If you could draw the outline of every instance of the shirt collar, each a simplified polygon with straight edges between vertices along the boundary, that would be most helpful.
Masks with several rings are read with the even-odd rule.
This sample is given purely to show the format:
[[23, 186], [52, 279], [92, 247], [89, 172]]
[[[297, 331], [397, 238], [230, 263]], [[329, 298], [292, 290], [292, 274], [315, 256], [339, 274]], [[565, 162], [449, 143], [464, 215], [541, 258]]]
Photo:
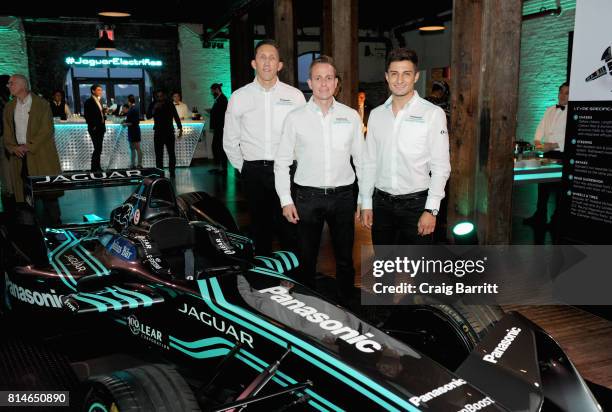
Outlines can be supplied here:
[[275, 91], [277, 88], [280, 82], [280, 81], [277, 76], [276, 83], [268, 90], [266, 90], [259, 82], [256, 76], [253, 82], [254, 86], [259, 90], [263, 92], [271, 91]]
[[[407, 103], [400, 109], [403, 110], [408, 107], [420, 98], [419, 94], [415, 89], [413, 95]], [[385, 108], [391, 109], [393, 96], [390, 96], [385, 102], [384, 104]]]
[[19, 104], [24, 105], [30, 105], [32, 101], [32, 97], [31, 93], [28, 93], [27, 97], [22, 101], [18, 98], [16, 99]]
[[[314, 102], [314, 100], [313, 96], [311, 96], [307, 103], [308, 108], [313, 111], [317, 113], [322, 115], [322, 111], [320, 107]], [[335, 98], [332, 97], [333, 101], [329, 109], [328, 114], [330, 114], [334, 112], [336, 106], [336, 102]]]

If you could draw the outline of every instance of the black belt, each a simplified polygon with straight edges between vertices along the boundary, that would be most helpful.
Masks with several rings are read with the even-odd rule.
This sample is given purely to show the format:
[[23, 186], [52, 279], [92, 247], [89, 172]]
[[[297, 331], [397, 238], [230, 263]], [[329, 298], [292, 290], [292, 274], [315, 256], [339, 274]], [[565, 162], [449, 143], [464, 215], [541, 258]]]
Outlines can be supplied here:
[[326, 187], [318, 187], [302, 186], [295, 183], [296, 190], [304, 191], [310, 193], [327, 195], [330, 194], [335, 194], [342, 193], [347, 191], [351, 191], [354, 189], [352, 184], [344, 186], [330, 187], [324, 188]]
[[375, 192], [374, 194], [379, 196], [385, 199], [394, 200], [413, 200], [423, 198], [428, 196], [428, 190], [425, 190], [408, 194], [398, 195], [393, 195], [379, 189], [375, 188]]
[[274, 161], [272, 160], [254, 160], [250, 161], [244, 160], [243, 164], [248, 164], [262, 166], [272, 166], [274, 165]]

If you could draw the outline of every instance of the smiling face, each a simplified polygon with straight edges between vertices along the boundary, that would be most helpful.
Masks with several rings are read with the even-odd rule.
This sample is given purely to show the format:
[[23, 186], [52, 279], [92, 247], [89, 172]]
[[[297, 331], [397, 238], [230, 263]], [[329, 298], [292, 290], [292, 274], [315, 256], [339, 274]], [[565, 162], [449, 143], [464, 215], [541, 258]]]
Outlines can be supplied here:
[[256, 70], [256, 76], [261, 83], [270, 83], [275, 81], [283, 65], [280, 61], [278, 50], [274, 46], [266, 44], [259, 47], [256, 53], [255, 58], [251, 63], [252, 67]]
[[335, 69], [331, 64], [325, 63], [316, 63], [311, 70], [310, 77], [307, 81], [310, 89], [312, 90], [314, 98], [320, 100], [328, 100], [332, 98], [338, 82]]
[[414, 91], [414, 87], [419, 78], [419, 74], [414, 63], [408, 60], [391, 62], [385, 76], [386, 80], [393, 95], [398, 97], [402, 97], [410, 94]]

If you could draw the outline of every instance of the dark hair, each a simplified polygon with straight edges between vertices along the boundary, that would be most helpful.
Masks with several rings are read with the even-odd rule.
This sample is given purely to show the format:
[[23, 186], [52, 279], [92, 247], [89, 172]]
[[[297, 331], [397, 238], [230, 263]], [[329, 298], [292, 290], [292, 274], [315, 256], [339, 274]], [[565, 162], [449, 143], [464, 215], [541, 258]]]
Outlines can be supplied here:
[[565, 82], [559, 86], [559, 90], [560, 92], [563, 87], [568, 87], [569, 89], [569, 84], [567, 81]]
[[154, 94], [155, 96], [160, 93], [162, 93], [165, 97], [166, 95], [166, 91], [163, 89], [159, 89], [155, 90]]
[[210, 88], [213, 89], [217, 89], [221, 90], [222, 86], [222, 83], [213, 83]]
[[136, 100], [134, 95], [129, 95], [127, 99], [129, 103], [134, 104], [136, 103]]
[[175, 91], [172, 93], [172, 97], [173, 96], [176, 94], [178, 94], [182, 101], [182, 96], [181, 92]]
[[417, 69], [418, 65], [418, 58], [417, 53], [413, 50], [409, 50], [405, 48], [394, 48], [388, 55], [386, 61], [386, 71], [388, 71], [389, 67], [392, 62], [405, 61], [409, 61], [413, 63]]
[[259, 48], [265, 45], [269, 45], [274, 47], [276, 49], [280, 57], [280, 48], [278, 44], [275, 40], [271, 39], [263, 39], [256, 44], [254, 51], [254, 57], [255, 57]]
[[432, 84], [432, 92], [437, 91], [441, 91], [444, 95], [448, 95], [450, 92], [449, 86], [448, 85], [445, 81], [441, 80], [434, 80]]
[[309, 67], [309, 77], [311, 76], [313, 67], [318, 64], [327, 64], [331, 65], [334, 70], [334, 74], [336, 78], [337, 76], [337, 69], [334, 62], [333, 58], [329, 56], [325, 55], [321, 55], [317, 58], [312, 60]]
[[91, 93], [93, 94], [98, 87], [103, 87], [99, 84], [93, 84], [90, 88]]

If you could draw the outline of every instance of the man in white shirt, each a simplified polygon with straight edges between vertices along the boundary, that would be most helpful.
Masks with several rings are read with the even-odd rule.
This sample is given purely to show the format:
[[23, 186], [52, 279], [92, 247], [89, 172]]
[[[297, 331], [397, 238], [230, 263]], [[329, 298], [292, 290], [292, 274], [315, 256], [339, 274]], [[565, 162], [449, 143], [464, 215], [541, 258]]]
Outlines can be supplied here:
[[191, 113], [192, 113], [187, 104], [182, 101], [182, 95], [178, 92], [173, 92], [172, 97], [173, 103], [177, 111], [178, 115], [181, 120], [185, 119], [189, 119], [192, 117]]
[[385, 103], [372, 111], [369, 118], [363, 167], [362, 202], [362, 225], [372, 229], [373, 245], [431, 244], [440, 203], [445, 195], [444, 188], [450, 174], [449, 145], [445, 111], [419, 96], [413, 87], [418, 79], [418, 57], [414, 51], [400, 48], [391, 51], [387, 59], [385, 76], [392, 95]]
[[[534, 141], [537, 150], [541, 150], [545, 153], [544, 157], [560, 159], [564, 150], [566, 123], [567, 123], [567, 107], [569, 95], [569, 84], [566, 82], [559, 87], [558, 98], [558, 104], [548, 107], [536, 130]], [[549, 224], [550, 227], [554, 227], [557, 221], [561, 194], [561, 186], [557, 183], [540, 183], [538, 186], [538, 196], [536, 212], [530, 217], [523, 220], [523, 223], [534, 226], [541, 226], [547, 223], [547, 207], [550, 194], [554, 192], [556, 196], [556, 208]]]
[[279, 233], [282, 247], [292, 249], [295, 242], [294, 230], [282, 217], [279, 200], [274, 187], [274, 158], [280, 139], [283, 122], [290, 111], [305, 104], [304, 96], [299, 90], [280, 81], [277, 76], [283, 65], [280, 61], [278, 45], [272, 40], [261, 40], [255, 48], [255, 56], [251, 63], [256, 72], [256, 77], [253, 82], [237, 90], [231, 95], [225, 115], [223, 147], [232, 166], [241, 172], [249, 208], [253, 236], [257, 253], [266, 255], [271, 253], [274, 232]]
[[[336, 262], [336, 278], [340, 301], [350, 298], [354, 283], [354, 271], [352, 255], [354, 236], [355, 203], [353, 195], [354, 172], [350, 162], [352, 156], [357, 174], [360, 179], [364, 143], [359, 114], [354, 110], [336, 101], [333, 96], [337, 84], [336, 69], [331, 58], [327, 56], [321, 56], [310, 64], [308, 84], [314, 94], [306, 105], [290, 113], [286, 118], [280, 143], [276, 156], [274, 169], [277, 192], [283, 209], [283, 215], [291, 224], [297, 224], [301, 274], [301, 281], [314, 288], [314, 278], [323, 225], [326, 221], [330, 229]], [[292, 195], [289, 169], [294, 160], [298, 160], [295, 176], [295, 200]]]

